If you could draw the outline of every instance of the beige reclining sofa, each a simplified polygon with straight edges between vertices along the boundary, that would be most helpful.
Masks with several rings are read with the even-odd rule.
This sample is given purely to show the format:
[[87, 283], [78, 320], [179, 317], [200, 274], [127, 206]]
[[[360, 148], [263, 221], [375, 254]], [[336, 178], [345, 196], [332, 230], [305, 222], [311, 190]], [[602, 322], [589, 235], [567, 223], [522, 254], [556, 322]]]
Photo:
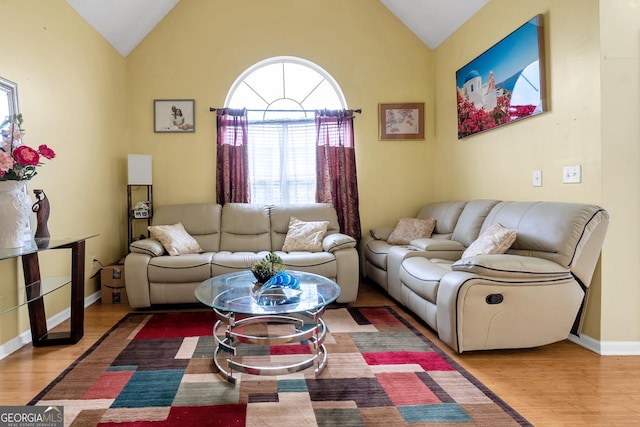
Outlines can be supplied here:
[[[356, 301], [359, 283], [359, 264], [356, 239], [340, 233], [335, 209], [329, 204], [264, 205], [236, 203], [228, 203], [222, 206], [218, 204], [184, 204], [155, 207], [152, 226], [182, 224], [187, 233], [200, 245], [201, 251], [176, 255], [170, 255], [159, 240], [152, 238], [135, 241], [130, 244], [130, 252], [125, 259], [125, 280], [128, 299], [131, 307], [148, 307], [155, 304], [196, 303], [194, 289], [206, 279], [218, 275], [249, 269], [254, 262], [264, 258], [270, 251], [278, 254], [289, 269], [319, 274], [337, 282], [341, 289], [341, 293], [337, 301], [343, 303]], [[328, 226], [319, 251], [300, 250], [282, 251], [292, 217], [302, 221], [328, 221]]]
[[[435, 227], [430, 237], [405, 236], [406, 242], [390, 244], [387, 240], [395, 227], [379, 227], [372, 229], [370, 235], [363, 237], [360, 248], [361, 270], [363, 275], [386, 290], [389, 295], [412, 311], [437, 332], [441, 340], [458, 352], [478, 350], [535, 347], [566, 339], [571, 332], [579, 333], [582, 310], [603, 243], [609, 221], [609, 214], [599, 206], [574, 203], [478, 200], [429, 203], [420, 210], [416, 218], [435, 221]], [[516, 241], [494, 253], [464, 254], [471, 245], [474, 251], [482, 243], [496, 243], [498, 239], [491, 231], [499, 230]]]

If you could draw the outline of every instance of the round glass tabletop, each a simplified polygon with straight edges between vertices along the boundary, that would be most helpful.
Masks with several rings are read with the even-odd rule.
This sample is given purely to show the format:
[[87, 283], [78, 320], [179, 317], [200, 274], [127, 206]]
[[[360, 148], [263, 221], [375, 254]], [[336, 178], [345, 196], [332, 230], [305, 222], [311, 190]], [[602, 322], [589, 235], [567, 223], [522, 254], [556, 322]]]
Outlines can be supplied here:
[[281, 314], [313, 311], [326, 306], [336, 300], [340, 294], [340, 287], [333, 281], [325, 277], [315, 274], [297, 271], [287, 270], [288, 274], [299, 280], [300, 284], [299, 288], [300, 294], [290, 298], [272, 298], [256, 295], [254, 291], [255, 279], [251, 271], [247, 270], [217, 276], [207, 280], [200, 284], [195, 291], [196, 298], [205, 305], [221, 311], [253, 315], [270, 314]]

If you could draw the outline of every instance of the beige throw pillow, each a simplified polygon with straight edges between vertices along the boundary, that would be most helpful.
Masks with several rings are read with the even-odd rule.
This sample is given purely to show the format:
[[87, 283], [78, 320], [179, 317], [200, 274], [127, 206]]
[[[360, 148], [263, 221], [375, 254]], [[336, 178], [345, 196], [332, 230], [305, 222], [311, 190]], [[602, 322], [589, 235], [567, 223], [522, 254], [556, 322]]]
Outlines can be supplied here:
[[148, 228], [152, 237], [157, 238], [170, 255], [190, 254], [203, 252], [203, 250], [198, 243], [185, 229], [182, 223], [178, 223], [173, 225], [163, 225], [149, 226]]
[[478, 255], [497, 254], [502, 254], [506, 252], [514, 242], [516, 238], [516, 230], [506, 228], [497, 223], [494, 223], [472, 243], [463, 253], [462, 258], [471, 257]]
[[301, 251], [318, 252], [322, 251], [322, 243], [328, 227], [329, 221], [316, 221], [306, 222], [291, 216], [288, 230], [282, 250], [286, 252]]
[[428, 219], [408, 218], [403, 217], [399, 221], [397, 225], [386, 240], [388, 244], [399, 245], [405, 245], [409, 244], [411, 240], [431, 237], [436, 224], [436, 220], [432, 218]]

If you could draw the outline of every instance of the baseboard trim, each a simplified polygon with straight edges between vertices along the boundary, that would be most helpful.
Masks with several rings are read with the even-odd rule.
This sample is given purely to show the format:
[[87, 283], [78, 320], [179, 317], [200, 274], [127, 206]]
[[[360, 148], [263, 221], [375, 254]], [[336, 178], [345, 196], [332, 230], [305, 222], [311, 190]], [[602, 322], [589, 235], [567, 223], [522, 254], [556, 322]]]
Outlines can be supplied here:
[[[31, 331], [27, 330], [16, 337], [8, 341], [0, 346], [0, 360], [1, 360], [28, 344], [32, 343]], [[59, 325], [70, 318], [70, 307], [64, 310], [47, 319], [47, 328], [51, 329]], [[100, 300], [102, 292], [98, 291], [85, 298], [84, 303], [85, 308]]]
[[577, 336], [570, 333], [569, 340], [598, 354], [605, 356], [635, 356], [640, 355], [640, 342], [636, 341], [601, 341], [586, 335]]

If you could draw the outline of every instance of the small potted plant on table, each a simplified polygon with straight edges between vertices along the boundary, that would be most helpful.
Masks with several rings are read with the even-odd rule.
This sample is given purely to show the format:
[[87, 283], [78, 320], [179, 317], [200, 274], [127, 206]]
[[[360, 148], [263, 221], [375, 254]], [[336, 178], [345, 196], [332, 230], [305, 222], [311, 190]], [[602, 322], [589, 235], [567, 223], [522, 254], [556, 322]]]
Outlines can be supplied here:
[[281, 258], [274, 253], [269, 253], [264, 259], [256, 262], [251, 266], [251, 270], [257, 281], [257, 285], [261, 286], [277, 273], [285, 270], [285, 266]]

